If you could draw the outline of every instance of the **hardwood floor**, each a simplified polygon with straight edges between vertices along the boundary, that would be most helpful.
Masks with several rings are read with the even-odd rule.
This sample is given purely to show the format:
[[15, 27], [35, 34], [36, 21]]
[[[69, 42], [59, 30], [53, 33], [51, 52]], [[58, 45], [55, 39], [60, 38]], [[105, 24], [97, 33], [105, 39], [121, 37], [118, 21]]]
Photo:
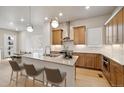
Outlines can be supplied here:
[[101, 71], [100, 71], [89, 69], [77, 68], [76, 71], [77, 72], [76, 77], [76, 86], [79, 87], [110, 87], [110, 85], [106, 79]]
[[[108, 82], [103, 75], [101, 71], [92, 70], [90, 69], [76, 68], [76, 74], [77, 72], [76, 77], [76, 86], [79, 87], [110, 87], [110, 86]], [[15, 87], [15, 83], [14, 81], [10, 84], [9, 85], [11, 70], [11, 68], [8, 62], [6, 61], [2, 61], [4, 62], [0, 62], [0, 87]], [[45, 86], [41, 83], [43, 82], [40, 82], [36, 81], [35, 86], [33, 86], [32, 80], [28, 80], [27, 85], [27, 87], [43, 87]], [[22, 76], [20, 77], [19, 78], [18, 87], [24, 87], [24, 84], [25, 78], [26, 77]], [[98, 76], [100, 75], [99, 74], [103, 76], [102, 78]]]

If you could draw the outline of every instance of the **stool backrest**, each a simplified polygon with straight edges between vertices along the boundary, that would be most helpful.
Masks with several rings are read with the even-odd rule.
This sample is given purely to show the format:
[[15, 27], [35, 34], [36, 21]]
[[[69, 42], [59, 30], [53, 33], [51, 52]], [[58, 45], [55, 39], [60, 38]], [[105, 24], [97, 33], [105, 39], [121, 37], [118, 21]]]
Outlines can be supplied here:
[[21, 70], [17, 62], [15, 61], [9, 61], [10, 64], [13, 70], [13, 71], [17, 71]]
[[37, 72], [33, 64], [24, 64], [24, 67], [26, 71], [27, 75], [32, 76], [36, 75], [37, 73]]
[[62, 77], [60, 72], [59, 69], [56, 69], [44, 68], [45, 70], [47, 80], [54, 83], [58, 83], [62, 82]]

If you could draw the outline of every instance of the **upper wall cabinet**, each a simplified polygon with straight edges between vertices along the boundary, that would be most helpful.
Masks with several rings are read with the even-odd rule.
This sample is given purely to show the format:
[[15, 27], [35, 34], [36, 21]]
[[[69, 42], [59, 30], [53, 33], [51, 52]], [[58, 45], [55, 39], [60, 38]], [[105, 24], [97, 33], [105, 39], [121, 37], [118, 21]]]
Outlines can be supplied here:
[[63, 36], [62, 38], [63, 34], [63, 30], [61, 29], [55, 29], [53, 30], [52, 31], [52, 45], [61, 45], [62, 44], [62, 40]]
[[123, 17], [122, 16], [123, 20], [123, 29], [122, 27], [123, 31], [123, 45], [124, 43], [124, 7], [123, 9], [123, 15], [122, 13]]
[[123, 31], [123, 28], [122, 30], [123, 26], [123, 20], [124, 16], [123, 18], [123, 12], [124, 10], [122, 9], [110, 20], [112, 21], [109, 21], [106, 25], [106, 35], [105, 33], [106, 37], [105, 36], [106, 40], [106, 44], [121, 44], [123, 40], [122, 38], [123, 34], [122, 35]]
[[112, 35], [113, 27], [113, 20], [111, 20], [108, 25], [108, 43], [111, 44], [112, 44], [112, 39], [113, 39]]
[[105, 43], [108, 44], [109, 44], [109, 24], [106, 25], [105, 36]]
[[122, 23], [123, 21], [122, 16], [123, 8], [122, 11], [121, 9], [117, 15], [117, 41], [118, 43], [122, 43]]
[[117, 26], [118, 28], [117, 21], [117, 17], [116, 15], [113, 19], [113, 43], [116, 44], [118, 43], [118, 37]]
[[79, 27], [74, 27], [74, 44], [76, 45], [80, 44], [78, 45], [82, 44], [85, 44], [85, 35], [86, 27], [85, 26], [81, 26]]

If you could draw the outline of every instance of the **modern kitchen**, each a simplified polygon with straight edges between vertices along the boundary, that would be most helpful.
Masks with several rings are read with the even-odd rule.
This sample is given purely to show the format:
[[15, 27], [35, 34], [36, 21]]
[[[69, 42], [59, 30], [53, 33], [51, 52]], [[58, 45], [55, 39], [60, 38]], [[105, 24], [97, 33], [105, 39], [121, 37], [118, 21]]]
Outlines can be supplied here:
[[0, 6], [0, 87], [124, 87], [124, 6]]

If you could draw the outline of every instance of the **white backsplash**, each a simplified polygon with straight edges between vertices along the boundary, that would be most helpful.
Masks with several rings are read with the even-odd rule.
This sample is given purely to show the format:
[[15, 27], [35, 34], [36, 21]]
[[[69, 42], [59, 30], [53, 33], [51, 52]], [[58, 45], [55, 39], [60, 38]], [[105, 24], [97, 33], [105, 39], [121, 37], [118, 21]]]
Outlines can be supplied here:
[[[86, 51], [91, 52], [89, 51], [93, 52], [102, 51], [108, 55], [115, 56], [123, 56], [124, 54], [124, 46], [120, 45], [105, 45], [101, 47], [89, 47], [86, 45], [72, 45], [74, 46], [69, 46], [69, 50], [72, 50], [76, 52], [86, 52], [84, 51], [88, 52]], [[52, 51], [59, 51], [63, 50], [63, 45], [51, 45]]]

